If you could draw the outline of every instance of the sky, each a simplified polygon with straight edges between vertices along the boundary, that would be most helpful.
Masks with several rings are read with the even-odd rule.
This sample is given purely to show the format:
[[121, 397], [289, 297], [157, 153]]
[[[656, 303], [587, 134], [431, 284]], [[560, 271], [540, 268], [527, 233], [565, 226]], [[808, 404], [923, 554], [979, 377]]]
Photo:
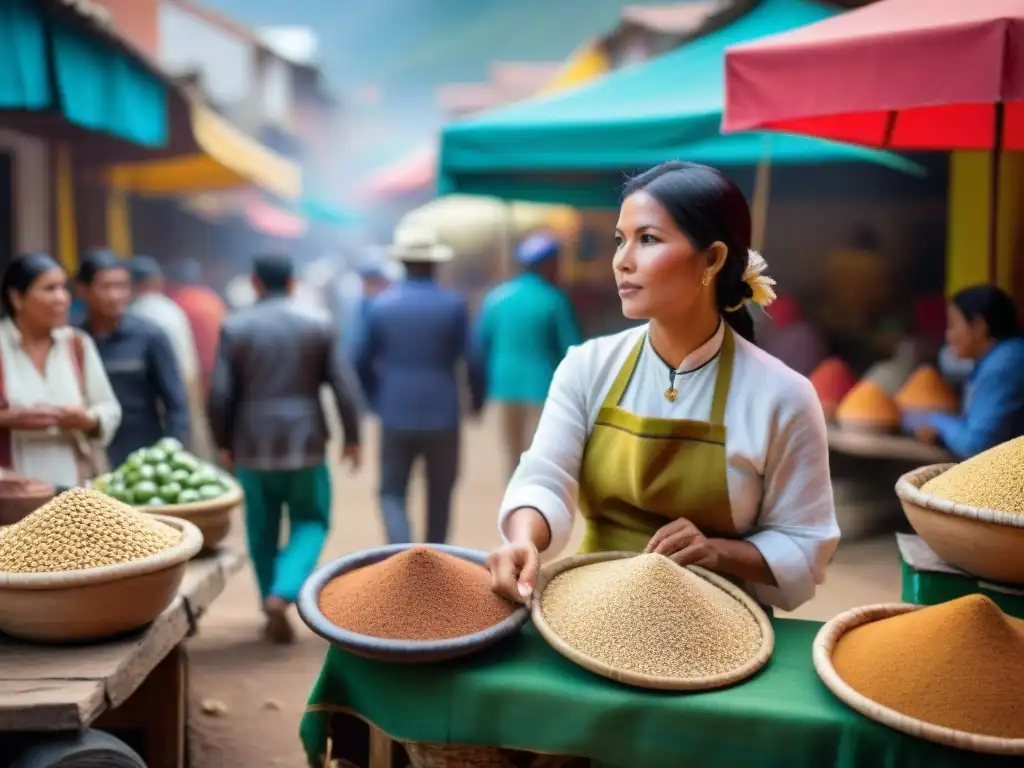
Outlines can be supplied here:
[[[368, 119], [379, 125], [381, 139], [373, 149], [362, 152], [365, 164], [378, 166], [415, 148], [416, 144], [434, 134], [443, 120], [435, 104], [436, 88], [444, 83], [486, 81], [491, 61], [561, 61], [586, 40], [616, 26], [625, 0], [359, 0], [203, 0], [207, 4], [252, 27], [283, 25], [309, 25], [319, 34], [319, 60], [330, 86], [356, 119]], [[367, 93], [379, 93], [379, 103], [371, 104], [363, 97]]]

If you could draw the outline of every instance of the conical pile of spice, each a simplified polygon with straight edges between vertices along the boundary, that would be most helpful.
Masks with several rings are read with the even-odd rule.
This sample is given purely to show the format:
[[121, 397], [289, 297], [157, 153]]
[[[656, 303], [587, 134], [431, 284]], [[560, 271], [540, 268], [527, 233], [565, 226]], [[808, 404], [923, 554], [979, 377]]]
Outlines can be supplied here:
[[846, 363], [839, 357], [831, 357], [822, 362], [811, 374], [809, 378], [817, 393], [819, 400], [826, 415], [830, 417], [834, 415], [836, 409], [841, 401], [856, 384], [856, 379], [852, 371]]
[[7, 529], [0, 539], [0, 571], [15, 573], [66, 572], [130, 562], [154, 555], [181, 543], [181, 532], [104, 494], [91, 490], [73, 489], [58, 496]]
[[843, 399], [836, 411], [836, 417], [844, 426], [870, 430], [884, 431], [897, 429], [901, 422], [901, 414], [896, 403], [883, 389], [873, 382], [865, 379], [859, 382]]
[[1024, 739], [1024, 621], [1004, 615], [995, 603], [983, 595], [973, 595], [856, 627], [842, 636], [833, 650], [832, 663], [840, 678], [865, 697], [905, 715], [935, 725], [972, 733], [1004, 738]]
[[1024, 514], [1024, 437], [1019, 437], [996, 446], [952, 467], [923, 485], [921, 492], [968, 506], [1013, 514]]
[[905, 412], [942, 412], [953, 413], [959, 410], [959, 405], [956, 395], [943, 379], [939, 371], [932, 365], [923, 365], [917, 369], [895, 395], [896, 404]]
[[319, 598], [319, 609], [329, 621], [340, 628], [367, 636], [389, 639], [427, 641], [456, 638], [482, 631], [502, 621], [514, 612], [516, 606], [493, 593], [489, 587], [490, 575], [485, 567], [428, 547], [416, 546], [390, 557], [383, 561], [340, 575], [324, 586]]
[[660, 554], [643, 554], [635, 557], [597, 563], [565, 571], [549, 582], [541, 597], [541, 609], [548, 624], [567, 644], [592, 658], [614, 668], [653, 676], [683, 678], [712, 676], [733, 670], [752, 660], [762, 645], [761, 627], [747, 608], [726, 592]]

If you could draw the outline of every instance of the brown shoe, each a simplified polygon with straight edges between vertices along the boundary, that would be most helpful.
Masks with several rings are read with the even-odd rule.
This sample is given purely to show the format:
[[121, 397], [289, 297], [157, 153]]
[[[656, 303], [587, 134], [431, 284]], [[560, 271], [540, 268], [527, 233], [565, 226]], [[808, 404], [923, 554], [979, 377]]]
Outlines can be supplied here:
[[275, 644], [289, 644], [294, 642], [295, 638], [294, 631], [287, 614], [290, 605], [280, 598], [272, 596], [265, 601], [264, 609], [267, 620], [265, 628], [265, 637]]

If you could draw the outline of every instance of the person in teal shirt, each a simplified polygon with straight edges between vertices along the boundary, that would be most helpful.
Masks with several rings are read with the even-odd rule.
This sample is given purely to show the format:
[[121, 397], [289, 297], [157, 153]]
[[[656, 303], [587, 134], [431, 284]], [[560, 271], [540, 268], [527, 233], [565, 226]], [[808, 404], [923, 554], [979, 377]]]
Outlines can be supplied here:
[[529, 447], [556, 368], [570, 347], [581, 342], [580, 330], [569, 297], [556, 285], [561, 247], [557, 239], [546, 233], [537, 233], [520, 242], [516, 254], [522, 273], [490, 291], [483, 301], [474, 336], [473, 363], [487, 382], [487, 398], [495, 403], [501, 412], [503, 438], [511, 472], [515, 469], [522, 453]]

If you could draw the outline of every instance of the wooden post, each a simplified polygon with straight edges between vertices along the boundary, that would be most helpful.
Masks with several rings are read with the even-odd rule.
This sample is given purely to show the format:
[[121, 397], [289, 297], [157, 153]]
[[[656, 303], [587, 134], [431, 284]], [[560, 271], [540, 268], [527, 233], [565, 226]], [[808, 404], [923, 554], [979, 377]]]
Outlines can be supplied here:
[[372, 725], [370, 727], [370, 743], [369, 768], [392, 768], [392, 752], [393, 744], [392, 740], [388, 735]]
[[751, 247], [755, 250], [763, 250], [764, 244], [771, 186], [771, 161], [768, 146], [769, 139], [765, 138], [765, 153], [757, 167], [751, 213], [752, 224]]

